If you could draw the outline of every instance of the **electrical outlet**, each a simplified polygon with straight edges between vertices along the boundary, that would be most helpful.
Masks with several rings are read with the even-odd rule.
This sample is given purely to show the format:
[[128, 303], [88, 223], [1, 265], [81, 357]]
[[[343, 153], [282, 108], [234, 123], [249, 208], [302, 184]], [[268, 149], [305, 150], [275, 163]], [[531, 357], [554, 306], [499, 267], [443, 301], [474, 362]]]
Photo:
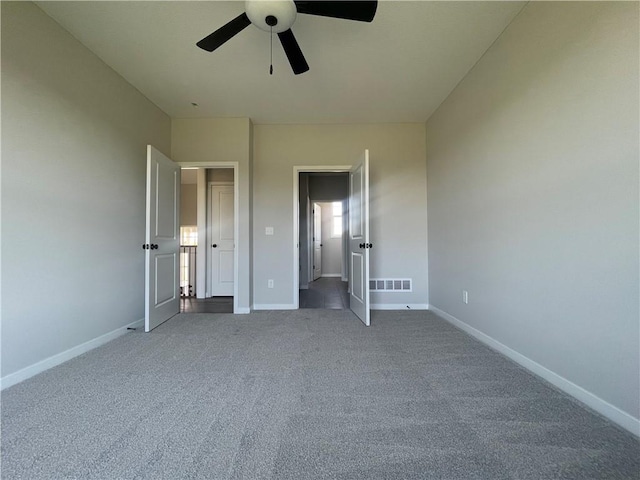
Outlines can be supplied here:
[[463, 303], [468, 304], [468, 291], [464, 290], [462, 292], [462, 299]]
[[274, 289], [274, 280], [272, 279], [268, 279], [268, 288], [272, 289], [273, 287]]

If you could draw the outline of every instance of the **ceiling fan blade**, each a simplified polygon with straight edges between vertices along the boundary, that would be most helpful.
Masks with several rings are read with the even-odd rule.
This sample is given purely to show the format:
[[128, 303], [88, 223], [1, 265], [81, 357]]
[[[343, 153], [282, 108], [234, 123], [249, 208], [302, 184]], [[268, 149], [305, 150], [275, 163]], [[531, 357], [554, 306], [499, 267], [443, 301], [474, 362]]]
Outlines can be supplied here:
[[367, 22], [371, 22], [375, 15], [378, 1], [363, 1], [335, 0], [331, 1], [327, 0], [294, 0], [298, 13], [330, 17]]
[[206, 37], [199, 41], [196, 45], [205, 50], [211, 52], [213, 51], [251, 24], [251, 22], [245, 12], [237, 17]]
[[294, 74], [298, 75], [309, 70], [309, 67], [291, 29], [278, 33], [279, 38], [293, 70]]

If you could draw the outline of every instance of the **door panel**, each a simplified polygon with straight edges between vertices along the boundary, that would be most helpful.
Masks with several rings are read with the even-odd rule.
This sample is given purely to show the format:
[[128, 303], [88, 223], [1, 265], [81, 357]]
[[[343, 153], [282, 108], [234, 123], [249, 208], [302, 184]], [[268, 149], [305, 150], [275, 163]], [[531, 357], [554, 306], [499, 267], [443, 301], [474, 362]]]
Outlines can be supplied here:
[[145, 257], [145, 331], [148, 332], [179, 312], [179, 209], [180, 187], [180, 167], [149, 144], [147, 148], [147, 179]]
[[227, 187], [225, 190], [220, 192], [218, 196], [220, 213], [219, 217], [220, 225], [220, 235], [219, 240], [224, 241], [229, 241], [233, 242], [234, 238], [234, 196], [233, 187]]
[[155, 255], [155, 298], [154, 303], [156, 306], [160, 306], [166, 302], [173, 301], [175, 294], [174, 267], [175, 263], [175, 254], [171, 253], [160, 255]]
[[349, 219], [349, 265], [350, 308], [366, 325], [370, 326], [369, 263], [369, 254], [371, 245], [369, 235], [369, 153], [366, 149], [361, 159], [352, 167], [350, 174]]
[[364, 256], [359, 253], [354, 253], [352, 256], [352, 263], [351, 268], [353, 273], [352, 286], [351, 292], [357, 301], [361, 302], [365, 302], [365, 296], [363, 280], [364, 274]]
[[219, 274], [218, 278], [221, 283], [230, 283], [232, 287], [234, 278], [233, 273], [233, 269], [234, 255], [233, 251], [223, 251], [219, 253], [220, 265]]
[[234, 216], [234, 187], [226, 185], [210, 185], [210, 195], [211, 257], [211, 296], [233, 296], [234, 288], [234, 256], [235, 242], [234, 237], [235, 233]]

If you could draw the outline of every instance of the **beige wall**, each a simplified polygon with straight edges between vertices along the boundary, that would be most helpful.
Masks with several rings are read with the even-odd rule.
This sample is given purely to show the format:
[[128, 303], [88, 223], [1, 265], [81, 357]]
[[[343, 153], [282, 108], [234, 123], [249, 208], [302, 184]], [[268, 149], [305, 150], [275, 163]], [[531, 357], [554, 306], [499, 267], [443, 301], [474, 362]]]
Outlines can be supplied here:
[[[428, 303], [426, 235], [426, 177], [424, 124], [380, 124], [372, 125], [254, 125], [254, 225], [254, 305], [294, 306], [293, 265], [294, 260], [293, 241], [293, 166], [350, 165], [359, 159], [365, 149], [371, 150], [371, 236], [374, 247], [371, 253], [371, 276], [414, 278], [414, 293], [372, 293], [372, 303], [380, 305], [397, 304], [402, 306]], [[274, 227], [274, 236], [265, 236], [266, 226]], [[267, 281], [274, 278], [274, 289], [267, 289]]]
[[249, 312], [251, 289], [250, 285], [251, 237], [250, 222], [251, 214], [250, 210], [252, 150], [251, 139], [251, 121], [247, 118], [225, 119], [212, 119], [173, 119], [171, 123], [171, 147], [172, 159], [177, 162], [189, 162], [194, 163], [211, 162], [215, 163], [226, 162], [237, 162], [239, 167], [238, 176], [239, 202], [239, 238], [237, 243], [239, 263], [238, 268], [239, 272], [238, 285], [239, 292], [238, 305], [242, 312]]
[[30, 2], [1, 2], [2, 84], [2, 373], [4, 386], [76, 354], [113, 334], [126, 332], [125, 326], [144, 318], [144, 254], [141, 248], [145, 233], [146, 144], [151, 144], [166, 154], [170, 154], [170, 118]]
[[181, 226], [197, 226], [197, 185], [193, 184], [181, 184], [180, 222]]
[[233, 184], [234, 182], [234, 174], [233, 169], [223, 168], [211, 168], [207, 170], [207, 182], [223, 182]]
[[[637, 428], [639, 413], [639, 207], [639, 124], [638, 120], [639, 88], [638, 2], [530, 2], [427, 123], [430, 304], [494, 340], [564, 388], [628, 428]], [[469, 291], [469, 305], [462, 303], [462, 289]]]

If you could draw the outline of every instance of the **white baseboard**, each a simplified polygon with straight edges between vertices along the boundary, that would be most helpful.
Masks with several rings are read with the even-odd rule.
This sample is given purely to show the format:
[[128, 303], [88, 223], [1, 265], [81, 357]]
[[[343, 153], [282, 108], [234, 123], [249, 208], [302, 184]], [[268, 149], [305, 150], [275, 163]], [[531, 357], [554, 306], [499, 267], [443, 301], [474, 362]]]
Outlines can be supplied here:
[[340, 274], [322, 274], [321, 277], [336, 278], [340, 278], [343, 276]]
[[253, 306], [253, 310], [295, 310], [296, 308], [294, 304], [254, 304]]
[[251, 311], [249, 307], [238, 307], [234, 313], [235, 314], [249, 314]]
[[500, 353], [506, 356], [531, 372], [539, 376], [566, 393], [570, 395], [594, 410], [637, 436], [640, 436], [640, 419], [636, 418], [590, 392], [527, 357], [512, 349], [464, 322], [432, 305], [428, 305], [428, 309], [444, 319]]
[[40, 373], [100, 346], [126, 333], [128, 328], [144, 328], [144, 318], [128, 325], [116, 329], [111, 332], [105, 334], [45, 359], [11, 374], [5, 376], [0, 379], [0, 390], [8, 388]]
[[299, 286], [299, 290], [307, 290], [309, 289], [309, 285], [307, 284], [305, 285], [303, 285]]
[[401, 303], [393, 304], [371, 303], [369, 308], [372, 310], [428, 310], [428, 304]]

